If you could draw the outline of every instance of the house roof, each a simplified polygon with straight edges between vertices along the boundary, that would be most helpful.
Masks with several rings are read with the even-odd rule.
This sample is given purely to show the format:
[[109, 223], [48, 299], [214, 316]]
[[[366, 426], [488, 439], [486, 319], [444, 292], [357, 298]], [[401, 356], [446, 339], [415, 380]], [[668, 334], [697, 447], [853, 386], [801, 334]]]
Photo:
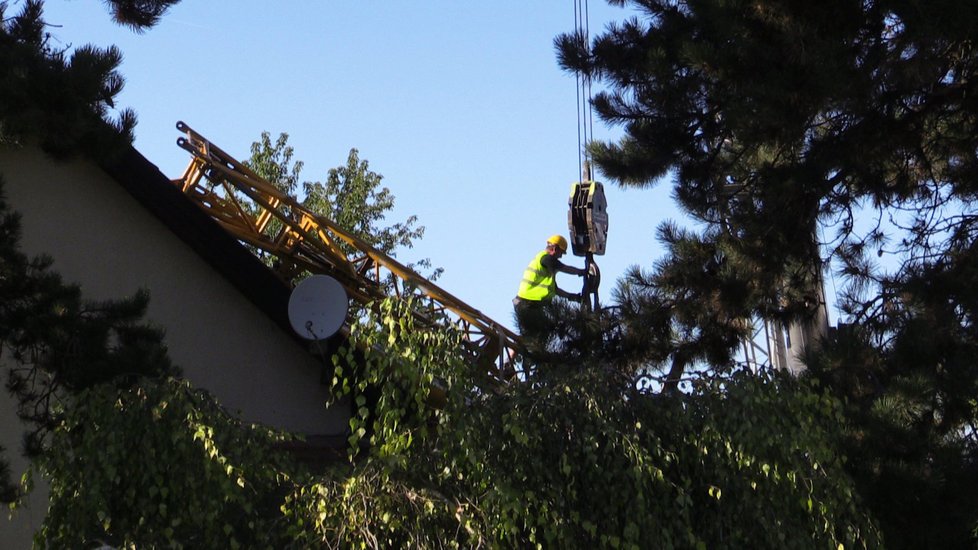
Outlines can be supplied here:
[[[152, 163], [134, 148], [130, 147], [120, 157], [100, 163], [103, 169], [144, 207], [162, 222], [220, 274], [229, 281], [282, 329], [312, 354], [334, 351], [344, 337], [342, 331], [328, 340], [326, 346], [311, 346], [292, 330], [288, 315], [288, 303], [292, 288], [214, 221], [175, 185]], [[342, 458], [347, 444], [345, 434], [310, 434], [306, 441], [291, 441], [277, 446], [308, 465], [318, 468]]]
[[230, 282], [281, 328], [296, 339], [301, 340], [292, 330], [288, 317], [288, 304], [291, 288], [187, 197], [152, 163], [131, 146], [122, 155], [101, 163], [102, 168], [144, 207], [162, 222], [220, 274]]

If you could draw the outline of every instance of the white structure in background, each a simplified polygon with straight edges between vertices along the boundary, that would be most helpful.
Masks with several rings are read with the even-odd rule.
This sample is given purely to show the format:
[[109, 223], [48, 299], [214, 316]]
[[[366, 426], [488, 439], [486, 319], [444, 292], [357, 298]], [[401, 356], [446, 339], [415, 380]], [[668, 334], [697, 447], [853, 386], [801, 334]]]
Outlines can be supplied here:
[[743, 342], [741, 353], [742, 359], [753, 371], [762, 368], [785, 369], [794, 374], [799, 374], [805, 367], [802, 360], [805, 352], [829, 334], [829, 324], [824, 289], [820, 278], [816, 292], [817, 304], [812, 318], [803, 322], [784, 323], [756, 318], [751, 320], [753, 331], [751, 337]]

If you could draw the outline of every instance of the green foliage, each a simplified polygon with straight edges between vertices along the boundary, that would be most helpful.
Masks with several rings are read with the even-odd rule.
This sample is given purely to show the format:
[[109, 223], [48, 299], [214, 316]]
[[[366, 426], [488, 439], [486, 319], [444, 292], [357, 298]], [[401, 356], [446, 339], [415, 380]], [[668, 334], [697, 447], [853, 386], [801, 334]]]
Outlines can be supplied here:
[[142, 31], [155, 25], [172, 6], [177, 4], [182, 0], [107, 0], [106, 3], [116, 23], [127, 26], [136, 31]]
[[[714, 538], [707, 546], [754, 547], [761, 541], [773, 548], [846, 547], [876, 548], [880, 545], [879, 532], [846, 474], [837, 439], [844, 420], [839, 402], [813, 385], [796, 380], [785, 374], [739, 372], [722, 380], [710, 380], [694, 385], [690, 400], [674, 414], [693, 416], [685, 434], [675, 433], [676, 444], [686, 446], [677, 455], [686, 459], [678, 464], [684, 489], [712, 478], [720, 481], [707, 489], [705, 500], [702, 492], [689, 491], [694, 501], [691, 510], [699, 529], [709, 531]], [[785, 535], [797, 531], [810, 533], [811, 542]], [[752, 501], [758, 497], [774, 505], [758, 506]], [[697, 451], [701, 452], [701, 459], [696, 461]]]
[[77, 48], [70, 54], [51, 48], [42, 15], [43, 2], [39, 0], [26, 0], [20, 13], [10, 17], [6, 14], [7, 3], [0, 4], [0, 121], [0, 145], [36, 143], [48, 152], [62, 156], [82, 151], [102, 160], [132, 141], [132, 133], [136, 120], [134, 112], [128, 109], [120, 111], [115, 119], [110, 118], [115, 96], [122, 90], [123, 80], [116, 70], [122, 59], [121, 52], [115, 47], [101, 49], [90, 45]]
[[[350, 347], [335, 355], [332, 385], [337, 400], [352, 400], [358, 409], [350, 421], [350, 462], [310, 476], [274, 446], [289, 437], [233, 419], [206, 394], [173, 379], [145, 379], [135, 388], [100, 384], [72, 394], [52, 431], [49, 450], [34, 463], [53, 488], [50, 510], [36, 541], [41, 547], [75, 547], [106, 543], [118, 547], [422, 547], [799, 548], [876, 547], [877, 528], [861, 509], [835, 449], [841, 414], [838, 402], [805, 383], [787, 377], [745, 373], [699, 380], [685, 393], [658, 394], [636, 391], [631, 378], [593, 364], [549, 371], [546, 377], [488, 391], [467, 363], [458, 332], [428, 330], [416, 324], [411, 305], [388, 299], [354, 322]], [[442, 408], [430, 407], [435, 387], [447, 391]]]
[[[630, 378], [613, 369], [581, 364], [548, 370], [546, 376], [496, 391], [480, 391], [456, 352], [457, 337], [420, 332], [404, 309], [390, 302], [354, 331], [352, 338], [370, 352], [345, 351], [336, 357], [334, 391], [354, 399], [360, 408], [351, 421], [351, 471], [344, 481], [326, 480], [296, 490], [286, 506], [302, 520], [293, 535], [308, 543], [333, 546], [444, 547], [497, 546], [675, 548], [698, 547], [739, 548], [746, 547], [799, 548], [876, 547], [879, 535], [871, 519], [860, 508], [835, 446], [841, 415], [838, 403], [810, 386], [786, 377], [742, 373], [723, 379], [703, 379], [688, 393], [656, 395], [635, 390]], [[432, 381], [442, 378], [448, 382], [448, 400], [441, 410], [423, 408]]]
[[[405, 460], [414, 440], [426, 438], [437, 432], [442, 413], [427, 408], [426, 403], [431, 392], [454, 387], [470, 368], [462, 346], [462, 336], [459, 332], [415, 323], [413, 301], [389, 298], [365, 310], [350, 326], [350, 343], [334, 358], [335, 366], [330, 386], [334, 399], [352, 398], [356, 406], [350, 425], [350, 447], [354, 452], [363, 445], [369, 446], [373, 454], [391, 460]], [[465, 376], [464, 383], [454, 390], [456, 394], [472, 382]]]
[[160, 330], [141, 322], [149, 298], [147, 292], [139, 292], [131, 298], [113, 301], [89, 302], [82, 299], [79, 287], [65, 283], [50, 268], [51, 260], [45, 257], [29, 258], [19, 250], [20, 230], [19, 216], [13, 213], [0, 194], [0, 353], [6, 361], [7, 371], [6, 388], [18, 406], [18, 414], [28, 427], [24, 449], [28, 456], [36, 456], [44, 451], [44, 439], [61, 419], [66, 401], [75, 393], [103, 383], [126, 387], [136, 382], [140, 377], [172, 374], [177, 372], [168, 359]]
[[383, 176], [369, 170], [368, 161], [360, 159], [357, 149], [351, 149], [346, 164], [329, 170], [326, 182], [307, 182], [303, 184], [305, 197], [304, 204], [314, 211], [321, 212], [374, 247], [390, 255], [402, 248], [411, 248], [414, 241], [423, 237], [424, 226], [416, 227], [417, 217], [412, 216], [389, 227], [379, 226], [394, 205], [394, 197], [389, 188], [381, 186]]
[[[659, 234], [670, 247], [669, 256], [647, 273], [634, 273], [622, 287], [624, 329], [641, 333], [642, 320], [664, 321], [654, 308], [666, 308], [675, 339], [672, 378], [688, 369], [690, 356], [719, 371], [728, 363], [739, 320], [758, 315], [773, 323], [809, 319], [818, 303], [819, 273], [827, 265], [844, 277], [840, 306], [845, 326], [808, 360], [813, 376], [846, 405], [848, 469], [894, 547], [974, 547], [978, 502], [971, 487], [978, 476], [978, 427], [975, 312], [978, 167], [978, 119], [973, 94], [978, 55], [973, 38], [978, 30], [978, 12], [952, 3], [861, 2], [613, 0], [635, 8], [637, 16], [611, 26], [591, 41], [573, 33], [557, 38], [560, 64], [609, 86], [592, 103], [600, 118], [625, 130], [618, 142], [588, 144], [601, 172], [625, 186], [653, 186], [669, 174], [679, 206], [705, 228], [698, 235], [665, 224]], [[726, 261], [711, 270], [705, 260], [716, 252]]]
[[[609, 28], [590, 43], [575, 34], [557, 37], [561, 65], [607, 83], [610, 88], [594, 97], [594, 106], [602, 120], [624, 128], [624, 137], [616, 143], [593, 143], [588, 146], [603, 173], [625, 186], [655, 185], [666, 174], [675, 175], [675, 196], [686, 213], [709, 226], [703, 240], [715, 243], [762, 292], [740, 307], [746, 313], [755, 305], [770, 316], [783, 307], [785, 315], [803, 316], [820, 259], [815, 239], [820, 223], [838, 233], [826, 248], [854, 275], [869, 268], [862, 253], [903, 253], [914, 263], [950, 257], [955, 244], [974, 239], [974, 215], [976, 124], [968, 94], [977, 56], [968, 31], [978, 28], [978, 17], [970, 13], [962, 18], [950, 3], [920, 12], [900, 2], [725, 2], [616, 2], [634, 6], [640, 15]], [[671, 263], [685, 263], [687, 274], [703, 262], [692, 250], [676, 249]], [[891, 223], [857, 225], [865, 207]]]
[[[81, 152], [101, 160], [107, 160], [132, 141], [137, 117], [132, 109], [115, 110], [115, 98], [123, 88], [124, 80], [117, 70], [123, 55], [114, 45], [103, 49], [89, 44], [76, 48], [70, 53], [51, 47], [51, 36], [43, 19], [43, 0], [24, 0], [18, 13], [8, 16], [9, 2], [0, 2], [0, 146], [36, 143], [53, 155], [64, 156]], [[142, 31], [154, 25], [169, 8], [181, 0], [106, 0], [106, 4], [117, 23]]]
[[128, 300], [85, 302], [77, 286], [64, 283], [58, 275], [50, 270], [51, 259], [43, 257], [30, 259], [19, 251], [19, 220], [0, 198], [0, 238], [0, 349], [8, 353], [12, 364], [6, 388], [17, 398], [22, 418], [33, 423], [37, 432], [43, 433], [56, 416], [57, 402], [65, 395], [105, 382], [126, 385], [141, 376], [165, 374], [176, 372], [166, 355], [161, 330], [139, 322], [148, 304], [149, 295], [143, 290]]
[[286, 437], [254, 426], [245, 426], [219, 408], [211, 397], [179, 380], [146, 380], [137, 387], [122, 389], [103, 384], [77, 393], [54, 431], [50, 445], [51, 451], [34, 465], [51, 483], [51, 504], [35, 542], [42, 548], [79, 548], [107, 544], [117, 548], [163, 547], [180, 548], [282, 548], [276, 523], [281, 523], [281, 486], [286, 482], [281, 451], [275, 451], [272, 446]]
[[[171, 372], [157, 332], [138, 323], [146, 296], [105, 305], [87, 304], [39, 261], [16, 257], [14, 217], [3, 215], [3, 336], [24, 368], [18, 392], [46, 435], [35, 464], [52, 486], [51, 510], [37, 539], [41, 546], [306, 547], [467, 547], [844, 548], [878, 546], [878, 530], [860, 503], [884, 501], [869, 489], [913, 479], [927, 461], [947, 471], [949, 445], [887, 456], [876, 442], [916, 443], [914, 427], [927, 431], [930, 442], [952, 440], [975, 406], [949, 390], [965, 380], [972, 314], [968, 285], [907, 285], [906, 322], [873, 324], [869, 344], [827, 366], [818, 383], [727, 371], [729, 346], [744, 331], [738, 320], [755, 311], [803, 315], [815, 248], [807, 246], [819, 215], [847, 212], [857, 198], [887, 201], [951, 197], [936, 184], [955, 180], [957, 197], [969, 198], [974, 133], [968, 106], [921, 101], [920, 89], [951, 100], [966, 97], [971, 11], [925, 26], [901, 5], [776, 2], [641, 2], [649, 18], [612, 28], [587, 51], [577, 39], [560, 43], [564, 63], [607, 78], [623, 93], [600, 95], [595, 105], [605, 119], [626, 124], [627, 138], [616, 146], [593, 144], [592, 150], [603, 171], [621, 181], [642, 185], [673, 168], [679, 177], [678, 195], [687, 211], [710, 224], [733, 219], [737, 224], [695, 235], [664, 227], [673, 254], [648, 277], [638, 272], [621, 286], [622, 316], [593, 322], [571, 318], [557, 329], [560, 350], [527, 381], [504, 388], [488, 387], [466, 362], [457, 332], [433, 332], [416, 323], [410, 306], [386, 301], [356, 320], [349, 348], [336, 356], [332, 389], [357, 406], [350, 424], [350, 462], [311, 478], [270, 447], [286, 437], [232, 420], [207, 395], [162, 376]], [[91, 128], [102, 128], [121, 84], [115, 50], [80, 49], [70, 59], [48, 48], [36, 0], [0, 26], [0, 138], [7, 144], [32, 139], [61, 154], [87, 143], [106, 149]], [[330, 171], [327, 182], [304, 185], [305, 200], [388, 253], [422, 236], [414, 221], [378, 228], [394, 198], [353, 149], [346, 165]], [[638, 392], [631, 374], [673, 359], [672, 385], [692, 360], [711, 361], [717, 369], [681, 392]], [[265, 133], [254, 166], [274, 182], [294, 191], [300, 170], [283, 135], [274, 145]], [[856, 468], [860, 495], [845, 470], [837, 434], [852, 420], [845, 445], [857, 458], [898, 458], [867, 463], [903, 475], [873, 477]], [[149, 23], [172, 2], [114, 2], [117, 16], [143, 25], [126, 10], [146, 6]], [[897, 371], [883, 399], [863, 376], [882, 364]], [[924, 214], [923, 230], [909, 242], [925, 250], [940, 233]], [[864, 243], [849, 243], [847, 268], [862, 275]], [[973, 242], [969, 222], [944, 225], [960, 244]], [[918, 347], [920, 333], [950, 327], [963, 330], [938, 332], [940, 346]], [[866, 25], [838, 15], [838, 8], [871, 10]], [[951, 63], [936, 72], [927, 65], [946, 45]], [[135, 119], [124, 110], [114, 135], [126, 137]], [[858, 373], [858, 395], [835, 381]], [[443, 408], [429, 408], [440, 388], [448, 389]], [[845, 79], [864, 63], [870, 78]], [[963, 263], [939, 246], [935, 256]], [[938, 376], [916, 376], [913, 364]], [[59, 381], [51, 387], [33, 385], [39, 379]], [[915, 193], [922, 180], [934, 194]], [[879, 348], [878, 337], [901, 345]], [[840, 403], [833, 395], [865, 397]], [[969, 477], [946, 477], [948, 487]], [[729, 201], [730, 183], [742, 193]]]
[[[491, 488], [485, 500], [495, 537], [507, 546], [519, 546], [528, 541], [548, 547], [709, 547], [834, 548], [842, 541], [848, 546], [874, 547], [875, 530], [865, 514], [853, 505], [846, 476], [842, 474], [828, 433], [834, 422], [825, 413], [832, 405], [804, 389], [793, 389], [789, 383], [743, 376], [722, 383], [703, 383], [688, 396], [640, 394], [614, 383], [611, 371], [582, 371], [541, 387], [520, 387], [508, 399], [495, 405], [480, 421], [497, 416], [502, 421], [464, 431], [481, 436], [469, 436], [463, 447], [477, 450], [481, 485]], [[807, 408], [814, 402], [823, 408]]]
[[[125, 325], [145, 307], [146, 295], [110, 304], [81, 306], [76, 288], [61, 285], [57, 276], [46, 271], [50, 261], [42, 258], [27, 260], [16, 251], [19, 232], [17, 220], [0, 198], [0, 334], [15, 362], [23, 364], [41, 357], [40, 353], [56, 349], [62, 351], [58, 357], [44, 356], [45, 365], [40, 371], [33, 366], [15, 369], [7, 383], [18, 402], [20, 414], [36, 425], [27, 443], [28, 452], [37, 452], [38, 439], [53, 421], [51, 402], [63, 386], [83, 387], [98, 379], [109, 378], [121, 370], [135, 373], [169, 368], [160, 354], [149, 354], [147, 364], [130, 364], [134, 348], [156, 347], [154, 329]], [[130, 109], [120, 110], [116, 118], [111, 117], [115, 96], [122, 90], [123, 80], [116, 70], [122, 58], [117, 47], [102, 49], [88, 45], [77, 48], [70, 56], [50, 46], [50, 35], [45, 29], [42, 0], [25, 0], [18, 13], [8, 16], [9, 2], [0, 2], [0, 146], [5, 147], [35, 142], [51, 154], [62, 156], [82, 152], [102, 161], [108, 159], [131, 142], [136, 116]], [[153, 25], [166, 10], [180, 0], [108, 0], [108, 4], [117, 22], [141, 30]], [[0, 501], [9, 502], [16, 498], [6, 462], [0, 459]], [[68, 363], [76, 360], [80, 354], [93, 370], [68, 370]], [[48, 342], [41, 342], [35, 332], [51, 321], [58, 328], [48, 331]], [[120, 338], [120, 345], [107, 353], [106, 338]], [[76, 325], [81, 317], [91, 322]], [[47, 379], [44, 370], [54, 368]]]
[[251, 144], [251, 157], [246, 164], [253, 171], [282, 191], [291, 195], [295, 195], [299, 181], [299, 176], [304, 164], [301, 160], [293, 162], [294, 150], [288, 143], [288, 134], [282, 132], [273, 145], [269, 132], [262, 132], [260, 140]]
[[[425, 227], [416, 225], [417, 216], [410, 216], [404, 221], [387, 226], [381, 225], [394, 207], [395, 198], [390, 189], [382, 185], [383, 176], [370, 170], [368, 161], [360, 159], [357, 149], [351, 149], [345, 166], [329, 169], [326, 182], [308, 181], [302, 183], [301, 204], [310, 211], [329, 219], [369, 245], [394, 258], [399, 250], [412, 248], [415, 242], [423, 237]], [[259, 175], [286, 193], [295, 196], [299, 185], [299, 178], [304, 162], [293, 160], [294, 150], [288, 143], [288, 134], [282, 132], [273, 145], [269, 132], [263, 132], [259, 141], [252, 143], [250, 160], [246, 164]], [[429, 259], [421, 259], [416, 266], [425, 269], [432, 267]], [[273, 223], [265, 231], [273, 236], [280, 226]], [[433, 269], [430, 279], [437, 279], [442, 269]], [[345, 243], [339, 243], [341, 247], [346, 247]]]
[[[887, 532], [897, 534], [903, 547], [956, 547], [973, 538], [972, 529], [978, 519], [978, 497], [970, 489], [978, 480], [975, 464], [978, 447], [974, 430], [976, 414], [974, 395], [978, 388], [978, 375], [974, 360], [978, 347], [973, 326], [967, 320], [974, 310], [973, 288], [967, 281], [972, 280], [947, 271], [914, 279], [902, 288], [900, 298], [889, 303], [884, 321], [860, 326], [847, 326], [810, 361], [811, 374], [837, 394], [847, 396], [846, 412], [852, 423], [845, 442], [845, 451], [851, 458], [850, 467], [868, 501], [878, 503], [876, 513]], [[958, 262], [951, 270], [966, 269], [974, 260]]]

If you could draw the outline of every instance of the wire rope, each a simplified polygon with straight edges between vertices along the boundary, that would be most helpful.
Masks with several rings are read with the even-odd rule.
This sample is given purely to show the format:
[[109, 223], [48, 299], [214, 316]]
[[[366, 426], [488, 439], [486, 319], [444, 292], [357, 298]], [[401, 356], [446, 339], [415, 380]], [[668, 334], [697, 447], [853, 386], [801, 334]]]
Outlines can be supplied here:
[[[593, 138], [593, 114], [591, 106], [591, 76], [579, 70], [575, 72], [576, 82], [577, 113], [578, 155], [579, 167], [578, 172], [583, 179], [585, 163], [591, 162], [587, 150], [587, 145]], [[575, 24], [575, 37], [589, 50], [590, 46], [589, 25], [589, 10], [587, 0], [575, 0], [574, 6]]]

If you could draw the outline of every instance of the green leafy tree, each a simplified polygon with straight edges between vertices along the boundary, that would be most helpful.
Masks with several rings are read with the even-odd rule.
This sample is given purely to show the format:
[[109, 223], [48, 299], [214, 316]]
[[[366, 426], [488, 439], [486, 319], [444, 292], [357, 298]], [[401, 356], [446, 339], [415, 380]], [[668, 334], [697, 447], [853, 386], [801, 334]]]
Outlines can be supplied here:
[[292, 438], [261, 427], [245, 425], [224, 411], [207, 392], [191, 388], [187, 382], [164, 378], [145, 380], [137, 387], [120, 388], [103, 384], [79, 392], [52, 434], [51, 448], [59, 451], [46, 454], [34, 464], [50, 482], [50, 508], [34, 540], [40, 548], [78, 548], [100, 544], [120, 548], [145, 547], [204, 548], [284, 548], [281, 496], [291, 485], [289, 456], [274, 446]]
[[390, 255], [395, 254], [397, 250], [412, 247], [414, 242], [424, 236], [424, 226], [416, 226], [417, 217], [412, 215], [405, 220], [386, 227], [380, 225], [394, 206], [394, 197], [389, 188], [382, 186], [382, 176], [370, 170], [367, 161], [360, 159], [357, 149], [351, 149], [345, 165], [329, 170], [326, 182], [307, 182], [302, 185], [305, 197], [303, 203], [312, 210], [323, 213], [376, 248]]
[[[257, 426], [244, 425], [225, 413], [208, 394], [171, 379], [146, 380], [135, 388], [103, 384], [81, 391], [53, 427], [50, 441], [59, 452], [44, 455], [36, 464], [52, 483], [52, 505], [35, 542], [43, 548], [89, 545], [195, 547], [509, 547], [744, 548], [876, 548], [879, 543], [877, 527], [861, 508], [835, 448], [841, 414], [840, 402], [805, 382], [781, 375], [748, 373], [693, 379], [687, 394], [662, 394], [636, 389], [633, 378], [590, 361], [526, 383], [485, 392], [468, 364], [457, 332], [416, 325], [411, 304], [389, 298], [354, 321], [350, 345], [335, 356], [332, 385], [336, 400], [350, 398], [358, 407], [351, 421], [349, 462], [339, 462], [319, 473], [307, 471], [275, 447], [291, 438]], [[448, 390], [441, 408], [430, 407], [433, 387]]]
[[[273, 144], [269, 132], [263, 132], [259, 141], [253, 143], [248, 167], [283, 191], [293, 196], [301, 195], [301, 204], [312, 212], [330, 219], [363, 241], [393, 258], [401, 250], [413, 248], [415, 242], [423, 237], [425, 227], [417, 225], [417, 217], [412, 215], [402, 222], [386, 225], [382, 224], [394, 206], [395, 198], [390, 189], [382, 184], [383, 176], [370, 170], [368, 161], [360, 159], [358, 150], [351, 149], [345, 165], [330, 169], [325, 182], [315, 181], [303, 181], [300, 195], [299, 190], [300, 175], [304, 162], [293, 161], [294, 151], [288, 143], [288, 134], [282, 132]], [[421, 259], [416, 266], [423, 269], [431, 269], [431, 260]], [[278, 231], [279, 225], [270, 224], [266, 231], [271, 235]], [[436, 280], [442, 270], [438, 268], [431, 271], [429, 278]]]
[[625, 186], [649, 187], [671, 175], [679, 206], [708, 229], [698, 234], [665, 225], [661, 232], [672, 252], [656, 269], [627, 278], [622, 290], [626, 325], [642, 321], [647, 305], [667, 305], [679, 338], [677, 374], [690, 368], [682, 353], [719, 365], [727, 364], [738, 323], [755, 315], [774, 321], [804, 320], [812, 314], [822, 264], [834, 266], [847, 284], [840, 299], [846, 327], [809, 360], [810, 374], [847, 403], [849, 469], [884, 528], [888, 545], [907, 548], [973, 546], [972, 530], [978, 520], [978, 502], [970, 488], [978, 472], [975, 395], [978, 375], [974, 365], [975, 249], [978, 130], [973, 89], [978, 58], [973, 41], [978, 15], [961, 5], [894, 2], [694, 1], [611, 1], [636, 8], [637, 15], [611, 26], [591, 41], [577, 33], [556, 39], [561, 65], [608, 85], [592, 102], [599, 117], [625, 131], [619, 142], [593, 142], [588, 149], [604, 174]]
[[[841, 409], [838, 401], [806, 383], [782, 375], [741, 373], [724, 378], [698, 378], [685, 395], [638, 391], [632, 378], [611, 365], [585, 359], [495, 392], [480, 391], [457, 347], [459, 336], [418, 328], [410, 314], [410, 305], [388, 302], [352, 329], [352, 339], [368, 352], [339, 353], [332, 383], [338, 397], [377, 387], [374, 405], [358, 396], [359, 411], [351, 422], [353, 469], [341, 483], [324, 477], [296, 491], [288, 500], [287, 513], [302, 519], [293, 535], [305, 545], [349, 546], [365, 540], [384, 547], [509, 547], [744, 548], [877, 547], [878, 529], [860, 506], [836, 448]], [[448, 390], [447, 403], [438, 410], [424, 407], [434, 380], [443, 380]]]

